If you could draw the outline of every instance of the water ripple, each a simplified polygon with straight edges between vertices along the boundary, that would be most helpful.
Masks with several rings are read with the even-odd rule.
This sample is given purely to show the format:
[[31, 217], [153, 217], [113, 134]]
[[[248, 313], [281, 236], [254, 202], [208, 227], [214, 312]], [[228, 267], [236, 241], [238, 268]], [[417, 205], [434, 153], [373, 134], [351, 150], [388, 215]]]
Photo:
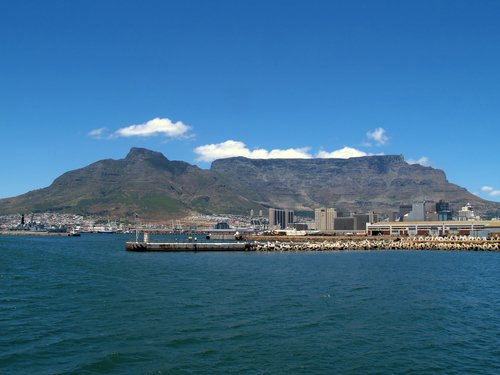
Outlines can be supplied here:
[[129, 374], [197, 374], [220, 373], [269, 374], [283, 373], [304, 374], [383, 374], [463, 374], [500, 374], [500, 274], [500, 253], [412, 252], [387, 251], [267, 254], [192, 254], [126, 253], [123, 248], [126, 236], [83, 236], [78, 240], [67, 238], [4, 238], [0, 257], [0, 373], [77, 374], [118, 373]]

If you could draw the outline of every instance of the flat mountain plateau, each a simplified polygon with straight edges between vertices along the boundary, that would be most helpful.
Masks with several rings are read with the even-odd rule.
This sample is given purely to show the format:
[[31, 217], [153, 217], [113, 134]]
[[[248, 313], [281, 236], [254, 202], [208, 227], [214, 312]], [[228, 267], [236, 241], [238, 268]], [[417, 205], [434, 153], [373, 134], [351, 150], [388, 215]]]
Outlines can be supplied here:
[[216, 160], [208, 171], [182, 161], [170, 161], [161, 153], [133, 147], [124, 159], [117, 160], [109, 159], [98, 161], [83, 168], [67, 172], [55, 179], [51, 186], [14, 197], [0, 200], [0, 215], [16, 213], [43, 212], [48, 211], [106, 215], [114, 217], [139, 215], [154, 220], [171, 219], [196, 213], [243, 214], [252, 209], [256, 210], [277, 207], [293, 209], [300, 212], [310, 212], [315, 208], [323, 206], [334, 207], [344, 213], [374, 211], [381, 213], [398, 210], [400, 204], [409, 204], [413, 202], [446, 200], [455, 211], [467, 203], [471, 203], [477, 213], [488, 216], [500, 216], [500, 203], [487, 201], [472, 194], [465, 189], [447, 181], [445, 173], [441, 170], [405, 162], [402, 156], [370, 156], [346, 159], [250, 159], [239, 157]]

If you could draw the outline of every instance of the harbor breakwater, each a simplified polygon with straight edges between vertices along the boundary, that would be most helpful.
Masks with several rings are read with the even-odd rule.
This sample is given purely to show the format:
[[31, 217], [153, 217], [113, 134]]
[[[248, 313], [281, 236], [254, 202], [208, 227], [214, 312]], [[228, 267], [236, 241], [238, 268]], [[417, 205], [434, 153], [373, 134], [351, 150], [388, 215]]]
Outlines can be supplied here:
[[283, 240], [277, 239], [255, 240], [251, 245], [252, 250], [259, 251], [329, 251], [352, 250], [451, 250], [474, 251], [500, 251], [500, 240], [489, 240], [474, 238], [458, 238], [422, 237], [417, 237], [413, 238], [392, 238], [376, 239], [372, 238], [354, 239], [346, 239], [310, 240], [303, 238], [299, 240], [287, 238]]

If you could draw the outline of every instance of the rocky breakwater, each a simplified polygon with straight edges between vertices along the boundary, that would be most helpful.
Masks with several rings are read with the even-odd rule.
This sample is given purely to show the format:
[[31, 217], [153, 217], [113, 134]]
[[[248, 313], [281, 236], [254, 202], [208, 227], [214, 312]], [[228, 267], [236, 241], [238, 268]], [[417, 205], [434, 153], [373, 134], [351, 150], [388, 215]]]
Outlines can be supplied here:
[[352, 250], [450, 250], [473, 251], [500, 251], [500, 240], [488, 240], [470, 237], [453, 237], [449, 238], [433, 237], [415, 237], [411, 238], [378, 239], [374, 238], [356, 239], [335, 239], [320, 241], [282, 241], [278, 240], [256, 241], [251, 244], [252, 248], [257, 251], [329, 251]]

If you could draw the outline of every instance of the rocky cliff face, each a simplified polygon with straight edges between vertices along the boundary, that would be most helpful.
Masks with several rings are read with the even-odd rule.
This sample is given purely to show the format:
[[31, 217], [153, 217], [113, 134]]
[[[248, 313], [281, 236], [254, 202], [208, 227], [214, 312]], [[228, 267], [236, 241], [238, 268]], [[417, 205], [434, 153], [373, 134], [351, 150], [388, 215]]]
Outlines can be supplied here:
[[411, 165], [405, 162], [402, 156], [369, 156], [347, 159], [283, 159], [255, 160], [243, 158], [232, 158], [213, 161], [211, 170], [227, 178], [232, 177], [233, 185], [239, 193], [263, 205], [292, 208], [298, 210], [305, 210], [322, 206], [336, 207], [346, 212], [357, 211], [398, 209], [399, 205], [425, 200], [429, 201], [442, 199], [450, 202], [456, 209], [468, 202], [482, 212], [497, 208], [497, 204], [480, 199], [463, 188], [448, 182], [443, 171], [415, 164]]
[[457, 209], [469, 201], [479, 213], [491, 212], [498, 216], [500, 212], [500, 204], [483, 200], [471, 194], [464, 189], [447, 181], [443, 171], [418, 165], [408, 165], [401, 156], [374, 156], [346, 159], [282, 159], [260, 160], [241, 158], [231, 158], [214, 161], [210, 170], [204, 170], [182, 161], [170, 161], [160, 153], [138, 148], [132, 148], [126, 158], [118, 160], [102, 160], [83, 168], [68, 172], [57, 178], [49, 187], [11, 198], [0, 200], [0, 214], [25, 212], [58, 211], [100, 214], [118, 216], [140, 214], [150, 218], [170, 218], [195, 212], [208, 213], [246, 213], [252, 208], [279, 207], [308, 211], [321, 206], [333, 206], [348, 213], [352, 211], [365, 212], [369, 210], [382, 211], [398, 209], [399, 205], [425, 200], [447, 200]]

